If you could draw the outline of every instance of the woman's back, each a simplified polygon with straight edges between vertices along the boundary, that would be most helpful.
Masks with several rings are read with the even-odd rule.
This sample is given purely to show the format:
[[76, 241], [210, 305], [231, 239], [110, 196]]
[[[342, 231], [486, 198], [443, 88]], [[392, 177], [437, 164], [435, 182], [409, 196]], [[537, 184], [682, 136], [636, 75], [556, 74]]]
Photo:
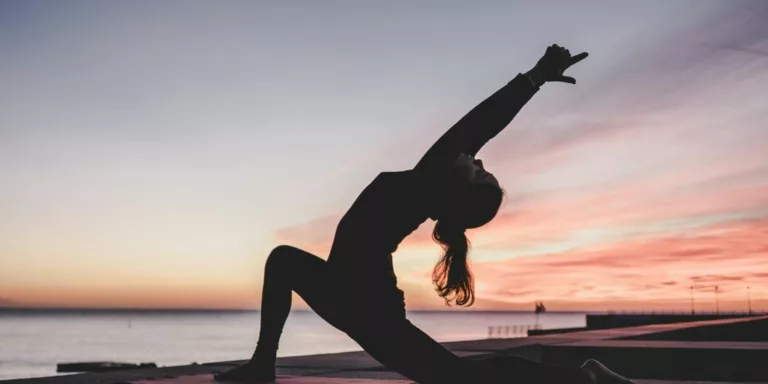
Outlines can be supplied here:
[[355, 280], [360, 288], [368, 287], [390, 291], [396, 288], [397, 281], [395, 277], [392, 262], [392, 254], [398, 247], [402, 240], [414, 231], [428, 218], [425, 205], [427, 193], [425, 179], [416, 171], [381, 172], [360, 194], [338, 224], [328, 260], [328, 264], [342, 275], [345, 280]]
[[353, 256], [348, 253], [390, 254], [395, 251], [402, 240], [420, 226], [427, 218], [424, 198], [426, 195], [424, 179], [415, 171], [410, 170], [399, 172], [384, 172], [379, 174], [360, 194], [338, 224], [330, 257], [331, 259]]

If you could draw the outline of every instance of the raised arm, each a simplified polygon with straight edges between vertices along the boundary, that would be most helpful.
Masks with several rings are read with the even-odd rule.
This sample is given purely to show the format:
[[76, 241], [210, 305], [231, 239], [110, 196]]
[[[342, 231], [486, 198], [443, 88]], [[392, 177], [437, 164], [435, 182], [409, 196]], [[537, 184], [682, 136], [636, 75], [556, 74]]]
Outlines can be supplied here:
[[427, 167], [449, 165], [462, 153], [473, 156], [489, 141], [505, 128], [537, 91], [539, 87], [527, 76], [521, 74], [479, 104], [456, 123], [429, 149], [416, 166], [417, 169], [423, 169]]
[[587, 57], [586, 53], [571, 57], [569, 51], [554, 44], [548, 48], [545, 54], [539, 61], [534, 68], [525, 74], [519, 74], [510, 82], [479, 104], [455, 124], [429, 149], [414, 169], [428, 170], [450, 166], [461, 153], [475, 156], [484, 145], [504, 129], [545, 82], [552, 81], [565, 82], [575, 84], [575, 79], [563, 75], [564, 70]]

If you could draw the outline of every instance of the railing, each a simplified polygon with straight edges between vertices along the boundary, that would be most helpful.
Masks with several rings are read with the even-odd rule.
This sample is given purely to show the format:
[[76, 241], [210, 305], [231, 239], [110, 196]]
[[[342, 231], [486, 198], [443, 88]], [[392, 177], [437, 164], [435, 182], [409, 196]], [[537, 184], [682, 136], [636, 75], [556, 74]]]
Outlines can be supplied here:
[[657, 311], [653, 310], [631, 311], [620, 311], [610, 310], [612, 311], [588, 313], [597, 315], [601, 314], [614, 315], [695, 315], [705, 315], [710, 316], [714, 315], [729, 316], [756, 316], [768, 314], [768, 312], [760, 311], [736, 311], [696, 310], [693, 314], [690, 310], [686, 311]]
[[522, 325], [500, 326], [488, 326], [488, 339], [499, 338], [513, 338], [528, 337], [528, 330], [541, 330], [541, 324], [535, 324], [533, 325]]

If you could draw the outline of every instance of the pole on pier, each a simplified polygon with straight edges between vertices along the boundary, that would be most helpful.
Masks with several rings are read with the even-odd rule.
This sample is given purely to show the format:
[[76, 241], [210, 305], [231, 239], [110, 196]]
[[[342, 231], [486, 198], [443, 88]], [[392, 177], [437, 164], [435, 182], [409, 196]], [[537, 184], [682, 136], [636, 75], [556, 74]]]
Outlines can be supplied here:
[[718, 298], [719, 291], [719, 287], [717, 286], [715, 286], [716, 305], [716, 312], [719, 316], [719, 296]]
[[695, 315], [694, 304], [694, 287], [692, 284], [690, 287], [690, 297], [691, 311], [691, 315]]
[[747, 289], [748, 299], [748, 311], [750, 316], [752, 315], [751, 298], [750, 292], [750, 288], [748, 285]]

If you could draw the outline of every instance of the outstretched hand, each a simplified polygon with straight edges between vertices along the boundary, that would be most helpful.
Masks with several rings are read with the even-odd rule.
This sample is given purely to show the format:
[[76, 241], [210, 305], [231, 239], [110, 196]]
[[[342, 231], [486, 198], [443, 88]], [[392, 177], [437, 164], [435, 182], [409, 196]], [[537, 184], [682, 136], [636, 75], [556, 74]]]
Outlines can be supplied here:
[[546, 82], [560, 82], [576, 84], [576, 80], [572, 77], [563, 75], [563, 72], [570, 67], [586, 58], [589, 54], [584, 52], [571, 57], [570, 51], [555, 44], [548, 47], [544, 55], [537, 63], [527, 74], [536, 83], [540, 85]]

